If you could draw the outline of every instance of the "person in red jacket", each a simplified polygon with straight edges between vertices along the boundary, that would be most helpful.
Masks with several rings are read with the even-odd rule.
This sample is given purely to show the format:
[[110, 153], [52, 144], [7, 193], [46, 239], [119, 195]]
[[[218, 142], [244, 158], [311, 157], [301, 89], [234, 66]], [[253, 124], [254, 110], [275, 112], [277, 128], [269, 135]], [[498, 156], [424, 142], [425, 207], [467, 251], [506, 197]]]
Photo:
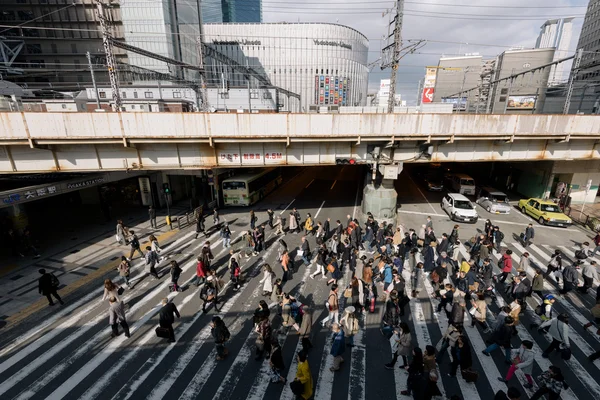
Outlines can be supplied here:
[[207, 270], [205, 260], [203, 256], [199, 256], [197, 259], [198, 261], [196, 271], [196, 276], [195, 276], [193, 281], [191, 282], [193, 283], [197, 286], [198, 286], [205, 281], [207, 274]]
[[499, 262], [499, 267], [503, 268], [502, 269], [502, 273], [500, 274], [500, 278], [498, 278], [498, 281], [504, 283], [507, 278], [508, 274], [512, 271], [513, 267], [512, 262], [512, 251], [508, 248], [505, 253], [502, 257]]

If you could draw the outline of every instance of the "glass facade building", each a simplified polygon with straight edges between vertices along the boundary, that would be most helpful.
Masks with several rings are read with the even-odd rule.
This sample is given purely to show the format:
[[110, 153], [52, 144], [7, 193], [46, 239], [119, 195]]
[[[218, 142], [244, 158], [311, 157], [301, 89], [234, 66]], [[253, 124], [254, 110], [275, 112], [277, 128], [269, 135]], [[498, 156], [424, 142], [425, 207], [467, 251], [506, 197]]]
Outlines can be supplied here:
[[203, 19], [205, 23], [220, 23], [224, 22], [253, 23], [262, 22], [262, 0], [202, 0], [202, 7]]

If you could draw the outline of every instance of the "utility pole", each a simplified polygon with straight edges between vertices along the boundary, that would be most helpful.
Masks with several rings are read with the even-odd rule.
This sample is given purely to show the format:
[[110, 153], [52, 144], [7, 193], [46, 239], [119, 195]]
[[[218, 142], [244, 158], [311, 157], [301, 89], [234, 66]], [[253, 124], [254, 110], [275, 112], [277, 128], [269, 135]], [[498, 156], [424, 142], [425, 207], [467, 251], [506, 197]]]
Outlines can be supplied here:
[[201, 105], [200, 111], [205, 112], [209, 112], [209, 105], [207, 91], [205, 72], [204, 53], [203, 45], [204, 37], [203, 19], [202, 12], [202, 0], [198, 0], [198, 6], [197, 13], [198, 11], [199, 34], [197, 41], [198, 62], [198, 66], [200, 67], [199, 75], [200, 81]]
[[101, 104], [100, 104], [98, 88], [96, 83], [95, 76], [91, 59], [91, 55], [89, 51], [85, 53], [88, 60], [88, 63], [91, 75], [92, 82], [96, 97], [96, 99], [97, 109], [101, 109]]
[[[386, 64], [382, 65], [382, 69], [390, 67], [392, 69], [391, 73], [390, 92], [388, 100], [388, 113], [393, 113], [395, 102], [395, 96], [398, 64], [400, 60], [401, 42], [401, 34], [403, 18], [403, 14], [404, 0], [397, 0], [396, 7], [396, 15], [394, 19], [393, 37], [394, 39], [393, 43], [387, 46], [382, 50], [385, 52], [391, 52], [391, 56]], [[392, 35], [388, 35], [388, 37]]]
[[573, 65], [572, 71], [570, 75], [567, 93], [563, 110], [563, 114], [568, 114], [570, 106], [573, 90], [573, 86], [575, 78], [579, 71], [583, 50], [581, 47], [577, 52]]
[[102, 33], [103, 46], [105, 51], [106, 61], [111, 87], [113, 102], [112, 109], [116, 112], [121, 112], [122, 102], [119, 90], [119, 81], [116, 66], [116, 61], [113, 52], [112, 45], [110, 41], [112, 38], [108, 28], [108, 22], [104, 15], [104, 6], [101, 0], [96, 0], [97, 10], [96, 10], [98, 21], [99, 21]]

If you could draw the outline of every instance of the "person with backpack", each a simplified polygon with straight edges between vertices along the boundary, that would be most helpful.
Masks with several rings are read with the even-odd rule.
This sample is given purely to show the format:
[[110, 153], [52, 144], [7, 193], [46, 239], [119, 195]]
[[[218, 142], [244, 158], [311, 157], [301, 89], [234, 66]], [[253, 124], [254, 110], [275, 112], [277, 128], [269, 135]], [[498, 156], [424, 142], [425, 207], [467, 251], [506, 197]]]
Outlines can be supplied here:
[[211, 321], [211, 335], [214, 340], [217, 353], [216, 360], [219, 361], [223, 360], [228, 354], [228, 350], [225, 346], [225, 344], [230, 338], [230, 333], [225, 324], [223, 320], [218, 316], [214, 316]]
[[181, 318], [178, 310], [174, 303], [170, 302], [168, 298], [163, 298], [162, 303], [163, 306], [159, 312], [159, 323], [160, 327], [168, 330], [169, 334], [169, 340], [171, 343], [175, 342], [175, 337], [174, 333], [173, 324], [175, 320], [175, 314], [179, 318]]
[[203, 300], [202, 311], [203, 313], [207, 313], [206, 306], [213, 304], [216, 311], [219, 312], [218, 305], [218, 295], [217, 290], [213, 281], [208, 279], [205, 284], [202, 288], [200, 292], [200, 299]]
[[[133, 258], [135, 251], [138, 251], [142, 258], [144, 257], [144, 253], [142, 252], [140, 248], [140, 244], [139, 240], [134, 231], [129, 231], [130, 235], [131, 235], [129, 243], [131, 247], [129, 258], [130, 262]], [[149, 250], [149, 247], [146, 247], [146, 250]]]
[[121, 256], [121, 261], [117, 268], [119, 274], [123, 279], [128, 287], [130, 287], [130, 283], [129, 279], [130, 273], [131, 264], [130, 263], [125, 256]]
[[155, 266], [158, 262], [158, 256], [156, 252], [152, 250], [150, 246], [146, 246], [146, 248], [147, 252], [145, 258], [147, 268], [148, 266], [149, 274], [152, 275], [155, 279], [159, 279], [159, 277], [155, 268]]
[[220, 236], [222, 240], [223, 245], [223, 249], [224, 248], [230, 247], [231, 237], [231, 231], [227, 222], [226, 222], [222, 228], [221, 227]]
[[60, 284], [58, 280], [54, 274], [46, 273], [46, 269], [40, 269], [38, 272], [42, 275], [38, 281], [38, 287], [39, 293], [47, 297], [50, 306], [54, 306], [54, 303], [51, 296], [53, 296], [62, 306], [64, 303], [58, 294], [57, 290]]
[[568, 389], [569, 385], [565, 381], [561, 371], [559, 367], [551, 365], [548, 370], [542, 373], [542, 375], [538, 376], [539, 388], [530, 398], [530, 400], [537, 400], [541, 398], [546, 394], [548, 394], [550, 400], [556, 400], [560, 399], [560, 392], [564, 389]]
[[[535, 314], [539, 316], [543, 323], [544, 322], [552, 319], [553, 315], [553, 306], [556, 300], [556, 299], [551, 293], [546, 295], [541, 298], [543, 299], [542, 304], [538, 305], [535, 309]], [[533, 323], [529, 325], [531, 329], [539, 326], [540, 325]]]
[[569, 314], [563, 313], [556, 318], [546, 321], [539, 326], [538, 332], [543, 331], [547, 328], [549, 333], [553, 339], [551, 345], [543, 351], [542, 356], [543, 358], [547, 358], [552, 351], [557, 350], [561, 350], [570, 349], [569, 334], [570, 329], [569, 324]]
[[344, 309], [344, 314], [340, 321], [340, 324], [344, 329], [346, 336], [349, 340], [347, 346], [351, 347], [354, 346], [354, 335], [358, 334], [359, 328], [359, 323], [358, 318], [356, 318], [355, 312], [356, 310], [354, 306], [349, 306]]
[[512, 271], [513, 267], [512, 262], [512, 250], [508, 249], [507, 249], [502, 257], [499, 262], [499, 267], [502, 268], [502, 272], [499, 279], [497, 275], [496, 277], [498, 281], [504, 283], [508, 276]]
[[492, 239], [495, 250], [496, 249], [498, 253], [501, 253], [501, 244], [505, 236], [503, 232], [500, 231], [499, 226], [494, 226], [494, 229], [492, 233]]

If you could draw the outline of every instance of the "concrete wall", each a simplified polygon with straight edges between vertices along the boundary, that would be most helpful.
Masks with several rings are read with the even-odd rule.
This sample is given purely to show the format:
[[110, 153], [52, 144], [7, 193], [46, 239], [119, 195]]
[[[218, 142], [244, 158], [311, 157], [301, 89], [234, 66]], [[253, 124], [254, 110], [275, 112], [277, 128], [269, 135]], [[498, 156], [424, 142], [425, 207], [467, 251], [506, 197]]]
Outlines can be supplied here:
[[[559, 181], [563, 178], [568, 178], [564, 180], [574, 186], [571, 191], [572, 203], [576, 204], [585, 202], [590, 203], [595, 202], [596, 197], [600, 183], [600, 162], [592, 160], [588, 161], [560, 161], [554, 163], [553, 171], [559, 176]], [[591, 179], [592, 183], [590, 191], [586, 193], [586, 186], [589, 179]]]
[[[440, 58], [435, 83], [434, 98], [434, 102], [441, 102], [444, 97], [459, 97], [456, 93], [461, 91], [470, 89], [479, 85], [481, 78], [482, 56], [471, 56], [467, 57], [460, 57]], [[467, 104], [474, 105], [475, 101], [476, 91], [472, 91], [463, 97], [467, 97]]]

